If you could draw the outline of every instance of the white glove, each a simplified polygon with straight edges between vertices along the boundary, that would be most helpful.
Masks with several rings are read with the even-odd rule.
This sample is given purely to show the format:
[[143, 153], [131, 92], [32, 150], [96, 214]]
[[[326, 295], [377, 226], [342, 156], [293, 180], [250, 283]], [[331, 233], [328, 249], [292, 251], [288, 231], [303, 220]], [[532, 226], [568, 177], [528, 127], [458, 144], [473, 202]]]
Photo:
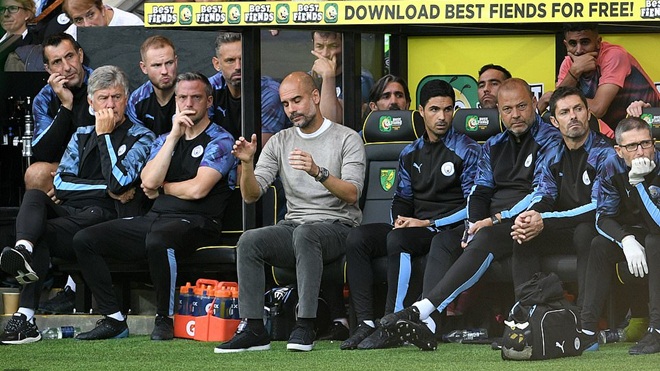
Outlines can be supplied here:
[[644, 181], [644, 176], [650, 173], [655, 167], [655, 162], [645, 157], [641, 157], [633, 159], [631, 165], [631, 169], [629, 173], [629, 183], [634, 186], [639, 183]]
[[648, 267], [646, 261], [645, 250], [643, 246], [636, 240], [634, 236], [630, 235], [623, 238], [622, 242], [623, 250], [627, 262], [630, 273], [637, 277], [643, 278], [645, 274], [648, 274]]

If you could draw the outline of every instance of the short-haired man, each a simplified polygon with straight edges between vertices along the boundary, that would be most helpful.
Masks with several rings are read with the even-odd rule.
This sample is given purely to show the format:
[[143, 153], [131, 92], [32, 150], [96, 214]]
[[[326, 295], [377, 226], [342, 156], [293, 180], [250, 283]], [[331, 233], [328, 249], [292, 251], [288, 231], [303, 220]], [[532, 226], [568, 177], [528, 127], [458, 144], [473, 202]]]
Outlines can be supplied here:
[[233, 139], [225, 130], [210, 121], [207, 110], [212, 106], [212, 88], [207, 78], [199, 73], [185, 73], [178, 76], [175, 84], [176, 98], [179, 111], [172, 119], [172, 130], [155, 139], [149, 159], [141, 174], [142, 186], [146, 195], [155, 200], [151, 210], [144, 216], [114, 220], [80, 232], [73, 238], [73, 246], [85, 279], [96, 299], [103, 318], [92, 331], [79, 334], [76, 339], [91, 340], [127, 337], [129, 331], [114, 294], [111, 276], [104, 258], [123, 260], [147, 260], [156, 294], [156, 314], [155, 325], [151, 335], [151, 340], [169, 340], [173, 338], [173, 322], [177, 260], [193, 253], [197, 248], [218, 242], [222, 229], [220, 224], [231, 190], [235, 184], [236, 161], [231, 154]]
[[[242, 136], [241, 102], [242, 58], [242, 38], [240, 33], [228, 32], [220, 32], [216, 38], [215, 47], [215, 55], [212, 60], [214, 68], [219, 72], [209, 79], [214, 89], [214, 105], [211, 114], [213, 121], [223, 127], [236, 138]], [[263, 147], [273, 135], [286, 127], [290, 126], [279, 100], [279, 83], [268, 76], [262, 76], [261, 81], [261, 143]]]
[[[400, 155], [396, 183], [397, 187], [391, 206], [391, 223], [379, 223], [363, 225], [351, 230], [347, 239], [347, 276], [351, 291], [351, 297], [359, 325], [353, 335], [340, 345], [340, 349], [378, 349], [400, 344], [398, 335], [381, 327], [375, 328], [373, 309], [373, 275], [371, 265], [372, 259], [388, 255], [388, 290], [385, 314], [403, 309], [403, 300], [408, 294], [416, 299], [421, 292], [421, 282], [416, 285], [410, 281], [411, 259], [428, 253], [433, 238], [441, 231], [456, 230], [457, 246], [464, 229], [464, 221], [467, 217], [467, 198], [473, 185], [481, 150], [480, 145], [465, 135], [455, 132], [452, 127], [455, 99], [454, 88], [443, 80], [431, 80], [421, 88], [419, 111], [425, 122], [426, 131], [423, 136], [405, 148]], [[438, 264], [452, 264], [451, 260]]]
[[244, 320], [232, 339], [216, 347], [215, 352], [220, 353], [270, 349], [270, 339], [263, 322], [263, 305], [265, 286], [264, 264], [287, 267], [295, 267], [299, 297], [298, 318], [287, 344], [289, 350], [309, 351], [313, 349], [315, 336], [314, 321], [316, 315], [323, 264], [334, 260], [344, 254], [346, 237], [351, 228], [359, 225], [362, 215], [357, 204], [364, 184], [365, 150], [359, 135], [354, 131], [322, 117], [319, 107], [320, 94], [311, 76], [303, 72], [293, 72], [284, 79], [280, 87], [280, 99], [294, 127], [279, 132], [266, 143], [255, 168], [253, 164], [257, 145], [254, 133], [249, 141], [242, 137], [235, 143], [233, 153], [241, 162], [240, 189], [245, 202], [250, 203], [257, 201], [279, 174], [286, 192], [288, 209], [285, 219], [276, 225], [245, 231], [239, 239], [237, 250], [240, 313]]
[[531, 279], [535, 273], [541, 271], [540, 258], [545, 255], [558, 254], [577, 254], [578, 307], [584, 300], [584, 286], [591, 241], [597, 234], [595, 227], [595, 213], [597, 197], [600, 191], [598, 174], [604, 165], [606, 159], [615, 153], [614, 148], [604, 136], [589, 129], [589, 113], [587, 100], [577, 88], [569, 87], [560, 87], [550, 96], [550, 121], [559, 129], [563, 137], [563, 143], [556, 157], [550, 160], [548, 167], [542, 168], [542, 178], [532, 196], [533, 200], [528, 210], [523, 212], [516, 217], [511, 235], [516, 243], [513, 248], [513, 281], [515, 287]]
[[[321, 89], [321, 112], [323, 116], [334, 122], [343, 124], [343, 98], [344, 94], [342, 78], [343, 78], [342, 67], [342, 34], [338, 32], [328, 31], [312, 31], [313, 50], [310, 52], [317, 58], [314, 62], [311, 71], [314, 77], [320, 79], [319, 85]], [[362, 104], [368, 102], [368, 95], [371, 88], [374, 84], [373, 76], [367, 70], [362, 70], [360, 77], [361, 94], [360, 95]], [[363, 113], [366, 107], [362, 107]]]
[[381, 324], [388, 329], [397, 330], [402, 339], [410, 341], [422, 349], [435, 349], [436, 341], [432, 334], [438, 319], [437, 315], [462, 292], [476, 283], [483, 275], [492, 261], [504, 258], [511, 254], [513, 243], [510, 233], [514, 217], [529, 205], [529, 196], [540, 180], [541, 169], [554, 157], [561, 142], [561, 134], [557, 129], [543, 122], [534, 110], [535, 100], [529, 86], [523, 79], [511, 78], [502, 83], [498, 92], [498, 108], [502, 121], [508, 130], [489, 139], [484, 146], [478, 166], [475, 186], [468, 199], [468, 216], [469, 224], [462, 243], [463, 253], [455, 244], [455, 238], [448, 232], [441, 233], [435, 238], [429, 254], [430, 259], [437, 256], [433, 261], [443, 261], [445, 256], [460, 255], [453, 265], [433, 268], [434, 279], [425, 274], [423, 299], [402, 310], [382, 317]]
[[103, 0], [63, 0], [62, 9], [69, 18], [72, 24], [65, 32], [77, 39], [77, 27], [95, 27], [118, 26], [144, 26], [143, 20], [136, 15], [125, 11], [115, 7], [103, 5]]
[[62, 204], [56, 204], [46, 193], [35, 189], [26, 191], [16, 222], [16, 245], [12, 248], [6, 247], [0, 256], [0, 265], [4, 271], [14, 276], [23, 285], [18, 312], [11, 317], [0, 340], [4, 344], [21, 344], [41, 340], [34, 318], [34, 311], [38, 307], [42, 285], [48, 271], [51, 257], [59, 257], [75, 261], [75, 254], [71, 246], [75, 234], [82, 229], [115, 218], [117, 214], [116, 207], [133, 196], [131, 190], [139, 179], [140, 171], [145, 164], [154, 135], [151, 131], [126, 119], [124, 113], [128, 96], [128, 79], [122, 71], [112, 65], [98, 68], [89, 78], [88, 93], [89, 104], [95, 111], [95, 125], [78, 128], [71, 139], [55, 175], [55, 194]]
[[497, 93], [502, 83], [506, 80], [512, 77], [509, 71], [500, 65], [490, 64], [486, 64], [478, 71], [478, 94], [479, 108], [497, 108]]
[[650, 127], [643, 119], [630, 117], [619, 122], [615, 131], [616, 144], [615, 149], [618, 156], [612, 156], [606, 162], [599, 175], [601, 191], [597, 203], [596, 221], [599, 235], [592, 241], [585, 286], [585, 298], [581, 314], [582, 331], [585, 350], [598, 350], [597, 334], [599, 318], [608, 293], [615, 269], [615, 264], [625, 260], [631, 274], [641, 278], [648, 273], [649, 305], [649, 327], [646, 336], [628, 350], [631, 355], [659, 353], [660, 349], [660, 282], [660, 255], [658, 249], [660, 242], [659, 210], [657, 204], [657, 191], [660, 181], [656, 164], [660, 164], [660, 154], [655, 149]]
[[92, 70], [83, 64], [83, 50], [69, 34], [56, 34], [44, 41], [44, 67], [49, 74], [48, 83], [36, 96], [33, 103], [34, 131], [32, 143], [33, 155], [33, 163], [27, 170], [25, 174], [26, 189], [39, 189], [53, 197], [53, 175], [72, 135], [78, 127], [94, 125], [95, 119], [91, 113], [87, 97], [87, 81]]
[[597, 24], [579, 23], [564, 24], [564, 44], [567, 50], [567, 55], [560, 67], [556, 86], [571, 86], [578, 87], [588, 99], [589, 107], [593, 114], [614, 129], [619, 121], [626, 117], [626, 109], [631, 102], [641, 100], [655, 106], [660, 105], [660, 96], [653, 81], [643, 69], [636, 59], [621, 46], [604, 42], [599, 34]]
[[151, 130], [158, 136], [171, 130], [172, 119], [176, 110], [174, 91], [174, 86], [177, 75], [177, 56], [174, 44], [166, 37], [159, 35], [155, 35], [146, 39], [141, 46], [140, 51], [141, 56], [140, 67], [149, 80], [136, 89], [130, 96], [127, 110], [127, 114], [132, 121], [143, 125]]

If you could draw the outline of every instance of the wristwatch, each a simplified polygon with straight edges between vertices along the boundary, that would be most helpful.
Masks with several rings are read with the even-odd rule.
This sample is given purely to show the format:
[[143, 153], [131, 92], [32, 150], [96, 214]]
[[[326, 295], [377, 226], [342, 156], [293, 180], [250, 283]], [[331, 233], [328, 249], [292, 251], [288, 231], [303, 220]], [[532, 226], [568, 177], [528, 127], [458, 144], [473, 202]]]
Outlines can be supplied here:
[[500, 223], [500, 220], [494, 215], [492, 216], [491, 217], [492, 225], [496, 225]]
[[326, 168], [318, 166], [319, 170], [318, 173], [315, 178], [316, 181], [322, 183], [326, 180], [328, 179], [329, 175], [330, 175], [328, 170]]

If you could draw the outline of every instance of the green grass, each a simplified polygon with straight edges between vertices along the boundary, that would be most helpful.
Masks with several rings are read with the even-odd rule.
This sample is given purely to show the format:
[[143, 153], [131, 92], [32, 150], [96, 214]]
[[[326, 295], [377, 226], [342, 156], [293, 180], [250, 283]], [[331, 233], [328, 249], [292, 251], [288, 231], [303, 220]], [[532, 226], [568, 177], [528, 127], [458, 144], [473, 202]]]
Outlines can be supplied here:
[[327, 369], [338, 370], [424, 370], [432, 369], [453, 370], [490, 370], [494, 369], [523, 370], [659, 370], [660, 354], [644, 356], [628, 356], [627, 351], [631, 343], [603, 345], [600, 350], [578, 357], [544, 361], [524, 362], [502, 361], [499, 351], [493, 351], [486, 345], [440, 344], [436, 352], [422, 352], [411, 346], [396, 349], [365, 351], [340, 351], [338, 342], [318, 341], [315, 350], [309, 353], [297, 353], [285, 351], [285, 342], [272, 342], [270, 351], [229, 354], [214, 354], [213, 349], [216, 344], [177, 339], [169, 342], [152, 342], [145, 336], [132, 336], [128, 339], [86, 342], [70, 339], [41, 341], [37, 343], [18, 346], [0, 346], [0, 369], [61, 370], [155, 370], [260, 370], [264, 369], [293, 370]]

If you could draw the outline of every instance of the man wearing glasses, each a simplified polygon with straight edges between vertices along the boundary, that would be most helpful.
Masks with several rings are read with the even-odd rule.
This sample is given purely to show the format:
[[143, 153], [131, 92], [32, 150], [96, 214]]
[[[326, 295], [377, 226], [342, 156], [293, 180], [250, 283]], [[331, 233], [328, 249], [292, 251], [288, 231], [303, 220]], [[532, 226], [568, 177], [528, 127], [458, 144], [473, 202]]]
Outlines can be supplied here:
[[65, 32], [77, 39], [77, 27], [94, 27], [117, 26], [143, 26], [143, 21], [136, 15], [114, 7], [104, 5], [102, 0], [64, 0], [63, 5], [63, 9], [66, 14], [71, 20], [72, 24]]
[[660, 353], [660, 280], [658, 279], [660, 256], [657, 252], [660, 245], [659, 211], [660, 199], [658, 190], [660, 185], [656, 164], [660, 164], [660, 155], [655, 150], [650, 127], [645, 121], [635, 117], [630, 117], [618, 122], [615, 133], [616, 144], [615, 149], [618, 156], [612, 156], [606, 161], [600, 173], [601, 187], [597, 203], [596, 221], [599, 235], [592, 241], [585, 286], [585, 299], [581, 314], [585, 345], [584, 350], [597, 349], [596, 332], [601, 311], [607, 297], [614, 272], [613, 266], [617, 263], [625, 260], [630, 274], [640, 278], [649, 275], [649, 284], [650, 318], [648, 331], [644, 338], [628, 350], [630, 355]]

